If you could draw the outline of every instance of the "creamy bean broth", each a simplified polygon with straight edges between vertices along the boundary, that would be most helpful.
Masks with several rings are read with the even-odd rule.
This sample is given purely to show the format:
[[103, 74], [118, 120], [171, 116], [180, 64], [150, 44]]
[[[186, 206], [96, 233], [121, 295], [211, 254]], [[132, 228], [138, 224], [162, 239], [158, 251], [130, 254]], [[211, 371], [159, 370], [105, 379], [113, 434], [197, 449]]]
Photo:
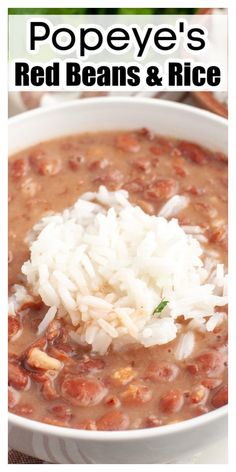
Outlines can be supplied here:
[[[206, 413], [227, 403], [227, 317], [211, 332], [196, 330], [194, 349], [190, 356], [182, 360], [175, 359], [179, 337], [165, 345], [146, 348], [136, 343], [116, 352], [112, 348], [103, 356], [91, 352], [88, 346], [81, 347], [70, 337], [68, 324], [63, 319], [54, 319], [40, 337], [36, 330], [48, 308], [38, 299], [26, 302], [13, 313], [9, 313], [9, 410], [15, 414], [50, 424], [81, 429], [115, 430], [154, 427], [181, 421]], [[97, 190], [101, 184], [110, 190], [127, 189], [132, 203], [139, 205], [147, 214], [156, 215], [167, 201], [176, 194], [188, 196], [190, 204], [176, 215], [181, 226], [198, 226], [202, 229], [204, 250], [227, 267], [227, 158], [222, 152], [211, 151], [193, 143], [156, 135], [144, 128], [130, 132], [123, 131], [90, 133], [66, 137], [42, 143], [11, 156], [9, 162], [9, 288], [10, 296], [14, 291], [14, 284], [26, 284], [20, 267], [30, 257], [26, 237], [36, 222], [49, 212], [57, 212], [71, 206], [84, 192]], [[62, 363], [63, 367], [55, 374], [56, 370], [37, 368], [37, 364], [29, 364], [29, 355], [37, 349]], [[180, 320], [187, 332], [187, 321]], [[219, 311], [225, 312], [227, 308], [221, 307]]]

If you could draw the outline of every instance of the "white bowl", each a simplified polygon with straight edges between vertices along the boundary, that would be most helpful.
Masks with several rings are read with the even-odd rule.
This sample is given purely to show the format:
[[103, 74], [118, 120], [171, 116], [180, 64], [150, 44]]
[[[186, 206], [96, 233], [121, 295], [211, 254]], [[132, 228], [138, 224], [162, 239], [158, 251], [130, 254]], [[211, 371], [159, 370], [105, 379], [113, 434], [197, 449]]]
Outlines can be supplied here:
[[[227, 406], [198, 417], [176, 424], [147, 429], [115, 432], [87, 431], [52, 426], [14, 415], [9, 413], [9, 447], [52, 463], [144, 463], [172, 463], [190, 461], [194, 455], [227, 435]], [[152, 99], [124, 98], [107, 98], [102, 98], [82, 100], [46, 109], [41, 109], [19, 115], [10, 119], [9, 140], [9, 150], [11, 154], [41, 141], [87, 131], [130, 129], [146, 127], [158, 133], [189, 140], [218, 151], [227, 152], [227, 121], [219, 116], [189, 106], [171, 102]]]

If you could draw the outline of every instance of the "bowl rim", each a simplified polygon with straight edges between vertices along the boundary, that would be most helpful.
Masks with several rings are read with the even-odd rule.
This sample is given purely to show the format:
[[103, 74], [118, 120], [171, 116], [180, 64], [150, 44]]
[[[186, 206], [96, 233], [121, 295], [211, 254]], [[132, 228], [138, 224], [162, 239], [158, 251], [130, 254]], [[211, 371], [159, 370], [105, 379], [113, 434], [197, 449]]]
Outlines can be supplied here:
[[86, 430], [57, 426], [19, 416], [9, 412], [9, 425], [12, 427], [18, 427], [34, 433], [39, 433], [51, 436], [56, 436], [61, 438], [79, 440], [92, 440], [98, 442], [107, 441], [111, 442], [119, 440], [122, 441], [147, 439], [155, 437], [164, 437], [162, 436], [185, 433], [192, 429], [194, 429], [208, 425], [218, 420], [227, 420], [228, 406], [226, 405], [217, 409], [216, 409], [197, 417], [182, 421], [178, 423], [169, 424], [158, 427], [116, 431]]
[[[217, 409], [196, 417], [176, 423], [151, 428], [115, 431], [101, 431], [85, 430], [52, 425], [20, 416], [10, 412], [8, 413], [9, 423], [10, 427], [17, 427], [21, 429], [48, 435], [77, 440], [90, 440], [98, 442], [106, 441], [111, 442], [119, 440], [121, 441], [138, 440], [175, 434], [185, 433], [189, 430], [201, 427], [213, 423], [218, 420], [223, 420], [227, 418], [228, 410], [228, 406], [226, 405]], [[20, 122], [45, 114], [70, 108], [82, 107], [92, 103], [95, 105], [107, 103], [113, 104], [118, 102], [120, 105], [129, 104], [156, 106], [171, 110], [172, 109], [181, 110], [199, 117], [204, 117], [217, 122], [227, 128], [228, 122], [226, 118], [205, 110], [179, 102], [175, 102], [167, 100], [145, 97], [107, 97], [92, 97], [81, 100], [72, 100], [67, 102], [39, 108], [21, 113], [9, 118], [8, 122], [10, 127]]]
[[216, 114], [208, 110], [199, 108], [185, 103], [151, 97], [145, 97], [131, 96], [127, 97], [123, 96], [121, 97], [104, 96], [100, 97], [90, 97], [83, 99], [74, 99], [70, 101], [36, 108], [31, 110], [27, 110], [9, 118], [8, 121], [8, 126], [10, 127], [22, 121], [37, 117], [37, 116], [57, 111], [62, 111], [68, 108], [75, 108], [93, 104], [95, 105], [108, 103], [113, 104], [118, 104], [122, 105], [126, 104], [147, 105], [156, 107], [157, 106], [162, 108], [180, 110], [201, 117], [201, 116], [215, 121], [227, 127], [228, 125], [228, 120], [224, 117]]

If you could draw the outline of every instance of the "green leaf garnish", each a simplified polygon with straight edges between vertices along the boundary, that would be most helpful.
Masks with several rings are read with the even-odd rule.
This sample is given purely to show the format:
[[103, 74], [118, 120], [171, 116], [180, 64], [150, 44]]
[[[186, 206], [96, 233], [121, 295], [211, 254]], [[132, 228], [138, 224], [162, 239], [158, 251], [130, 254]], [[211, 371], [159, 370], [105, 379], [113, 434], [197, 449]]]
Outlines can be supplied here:
[[153, 315], [158, 314], [162, 312], [169, 302], [168, 300], [162, 299], [158, 306], [154, 309], [153, 314]]

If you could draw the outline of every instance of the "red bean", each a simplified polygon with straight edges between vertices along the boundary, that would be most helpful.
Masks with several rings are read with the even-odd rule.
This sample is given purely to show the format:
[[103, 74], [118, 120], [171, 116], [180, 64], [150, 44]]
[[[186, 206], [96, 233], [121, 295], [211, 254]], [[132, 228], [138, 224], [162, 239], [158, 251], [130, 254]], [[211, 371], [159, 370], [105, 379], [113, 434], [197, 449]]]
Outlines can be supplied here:
[[87, 357], [82, 360], [77, 362], [77, 367], [78, 371], [83, 372], [95, 372], [101, 370], [103, 370], [105, 366], [105, 361], [99, 358], [93, 358]]
[[150, 170], [151, 166], [151, 160], [149, 160], [145, 157], [140, 157], [132, 162], [133, 167], [141, 171], [148, 172]]
[[16, 413], [18, 415], [26, 417], [31, 417], [34, 412], [34, 409], [32, 405], [28, 404], [19, 404], [21, 405], [16, 405], [14, 408], [14, 413]]
[[169, 139], [162, 136], [158, 136], [158, 144], [160, 144], [165, 151], [172, 151], [174, 147], [174, 143], [170, 140]]
[[222, 356], [219, 352], [215, 351], [206, 351], [198, 356], [196, 359], [197, 364], [199, 369], [199, 372], [207, 374], [208, 377], [214, 377], [217, 375], [221, 374], [224, 370], [225, 366], [224, 365], [224, 360]]
[[164, 394], [160, 399], [160, 409], [165, 413], [175, 413], [180, 411], [183, 406], [184, 402], [184, 397], [182, 392], [178, 389], [173, 389]]
[[10, 166], [10, 175], [15, 179], [20, 179], [26, 176], [28, 172], [29, 168], [28, 160], [25, 158], [19, 158], [11, 163]]
[[135, 179], [125, 183], [124, 186], [124, 188], [130, 192], [136, 193], [141, 192], [143, 192], [145, 185], [143, 181], [139, 178]]
[[207, 156], [205, 151], [199, 146], [197, 144], [191, 143], [187, 141], [181, 141], [178, 147], [182, 154], [182, 155], [186, 157], [195, 163], [200, 165], [204, 165], [207, 161]]
[[186, 367], [188, 371], [191, 375], [197, 375], [199, 371], [199, 367], [198, 367], [197, 363], [193, 362], [195, 363], [188, 364]]
[[134, 133], [124, 133], [126, 134], [121, 134], [117, 136], [116, 141], [116, 147], [124, 152], [128, 152], [135, 153], [139, 151], [140, 149], [140, 144], [136, 137]]
[[70, 401], [73, 405], [80, 406], [87, 406], [94, 405], [100, 403], [106, 394], [107, 390], [102, 383], [98, 380], [94, 378], [88, 378], [76, 376], [67, 373], [61, 385], [61, 390], [62, 396]]
[[29, 159], [30, 164], [34, 167], [37, 167], [39, 161], [45, 157], [46, 157], [46, 152], [42, 149], [37, 148], [35, 149], [34, 149], [30, 152]]
[[36, 150], [31, 153], [30, 158], [30, 162], [33, 167], [38, 174], [45, 176], [52, 176], [56, 175], [61, 171], [62, 167], [61, 159], [57, 157], [51, 156], [47, 156], [45, 152], [40, 150]]
[[109, 165], [109, 161], [106, 159], [102, 159], [94, 161], [89, 165], [89, 170], [93, 171], [102, 170], [108, 167]]
[[53, 406], [48, 410], [57, 418], [65, 421], [69, 421], [71, 419], [72, 415], [71, 409], [68, 405], [61, 403]]
[[28, 383], [29, 378], [25, 370], [15, 363], [9, 362], [8, 373], [8, 379], [9, 385], [13, 387], [17, 390], [24, 390]]
[[214, 407], [217, 408], [221, 407], [227, 404], [228, 402], [228, 386], [226, 385], [219, 390], [218, 390], [212, 398], [211, 402]]
[[18, 316], [8, 316], [8, 339], [10, 339], [16, 335], [21, 328], [21, 325], [20, 320]]
[[[156, 157], [152, 159], [152, 166], [154, 169], [158, 167], [160, 162], [159, 158], [157, 157]], [[155, 176], [155, 173], [154, 174]]]
[[148, 129], [144, 127], [145, 128], [142, 128], [137, 131], [137, 135], [142, 137], [146, 139], [151, 141], [152, 140], [154, 139], [154, 135], [153, 132]]
[[125, 414], [117, 410], [113, 410], [105, 414], [95, 422], [98, 430], [108, 431], [117, 430], [125, 430], [128, 428], [129, 424], [129, 417]]
[[153, 144], [154, 145], [150, 147], [150, 150], [153, 154], [158, 155], [162, 155], [168, 153], [173, 149], [173, 145], [170, 141], [163, 137], [158, 137], [158, 142]]
[[161, 178], [163, 179], [158, 179], [150, 185], [149, 189], [146, 192], [146, 196], [151, 199], [158, 200], [166, 200], [170, 198], [177, 193], [178, 189], [178, 183], [176, 180], [169, 178]]
[[119, 188], [123, 183], [124, 179], [124, 176], [122, 172], [118, 169], [112, 168], [114, 169], [110, 169], [104, 170], [104, 174], [97, 177], [95, 177], [94, 182], [101, 184], [103, 184], [113, 189]]
[[213, 390], [222, 384], [222, 379], [216, 378], [205, 378], [207, 379], [203, 379], [201, 383], [207, 388], [210, 390]]
[[166, 383], [171, 382], [176, 378], [179, 372], [179, 370], [178, 366], [172, 363], [168, 362], [164, 362], [152, 361], [147, 368], [147, 369], [144, 375], [144, 378], [156, 382]]
[[154, 145], [149, 148], [150, 152], [151, 152], [155, 155], [158, 156], [163, 154], [163, 150], [161, 146], [159, 145]]
[[37, 167], [37, 170], [40, 175], [47, 176], [52, 176], [56, 175], [61, 171], [62, 167], [62, 165], [60, 159], [56, 158], [52, 158], [46, 157], [40, 160]]
[[217, 228], [213, 230], [210, 236], [209, 241], [212, 243], [223, 243], [227, 242], [227, 230], [225, 225], [222, 226]]
[[51, 380], [47, 380], [43, 383], [42, 390], [42, 394], [45, 399], [49, 401], [52, 401], [58, 398], [59, 396], [54, 385]]
[[41, 372], [31, 372], [29, 371], [30, 378], [36, 382], [44, 384], [43, 383], [49, 380], [49, 375], [47, 371]]
[[123, 404], [133, 406], [139, 405], [147, 402], [151, 400], [152, 398], [152, 393], [151, 389], [144, 385], [142, 385], [130, 384], [126, 390], [121, 394], [121, 399]]
[[191, 185], [186, 188], [186, 192], [190, 193], [191, 195], [198, 196], [202, 195], [206, 193], [206, 189], [203, 187], [199, 187], [195, 185]]
[[181, 177], [186, 177], [187, 173], [186, 171], [183, 167], [177, 166], [175, 164], [174, 168], [176, 175], [180, 176]]
[[88, 419], [87, 419], [73, 425], [70, 426], [77, 429], [88, 430], [95, 430], [97, 429], [95, 421]]
[[116, 395], [112, 395], [112, 394], [108, 396], [107, 396], [104, 401], [105, 405], [113, 407], [119, 407], [121, 403], [118, 396]]
[[159, 417], [154, 415], [151, 415], [147, 417], [145, 421], [145, 426], [149, 428], [150, 426], [150, 428], [154, 427], [158, 427], [162, 425], [163, 424], [163, 420]]
[[81, 164], [83, 164], [85, 160], [84, 156], [80, 155], [81, 154], [77, 154], [71, 157], [70, 156], [68, 163], [69, 163], [69, 167], [74, 171], [76, 171], [81, 168]]

